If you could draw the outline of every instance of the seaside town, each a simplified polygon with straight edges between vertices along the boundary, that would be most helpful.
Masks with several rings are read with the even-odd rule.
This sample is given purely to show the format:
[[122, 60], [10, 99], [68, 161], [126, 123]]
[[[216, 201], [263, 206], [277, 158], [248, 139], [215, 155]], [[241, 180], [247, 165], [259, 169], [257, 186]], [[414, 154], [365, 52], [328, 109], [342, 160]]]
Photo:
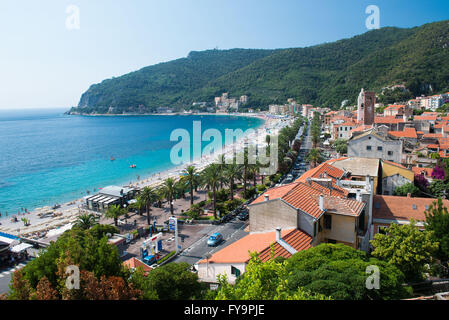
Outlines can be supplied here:
[[[94, 293], [84, 288], [80, 293], [58, 292], [49, 279], [65, 277], [52, 271], [76, 258], [63, 255], [64, 261], [51, 261], [56, 251], [69, 248], [91, 252], [103, 269], [114, 269], [105, 271], [104, 277], [129, 274], [131, 281], [114, 283], [106, 278], [95, 284], [101, 299], [218, 299], [251, 298], [250, 290], [241, 292], [258, 268], [278, 269], [295, 267], [288, 293], [307, 299], [447, 299], [449, 289], [447, 253], [438, 241], [447, 235], [446, 177], [449, 170], [449, 140], [448, 93], [385, 105], [376, 102], [376, 93], [361, 88], [356, 105], [352, 106], [345, 102], [338, 111], [307, 104], [297, 104], [293, 98], [283, 105], [270, 105], [267, 112], [250, 112], [266, 121], [259, 130], [214, 154], [159, 174], [139, 179], [124, 186], [106, 186], [69, 203], [30, 210], [22, 209], [0, 225], [0, 289], [4, 297], [48, 299], [67, 298], [89, 298]], [[248, 151], [251, 144], [270, 148], [270, 139], [278, 138], [278, 173], [263, 176], [260, 165]], [[215, 112], [237, 114], [240, 103], [247, 103], [247, 97], [231, 98], [225, 93], [215, 99]], [[364, 287], [366, 266], [375, 264], [380, 269], [382, 286], [376, 293]], [[341, 264], [342, 270], [325, 274], [320, 270], [336, 263]], [[317, 259], [328, 261], [316, 269], [308, 267], [306, 263]], [[85, 257], [78, 264], [83, 267], [98, 263]], [[94, 246], [69, 241], [74, 237], [81, 237]], [[267, 292], [256, 299], [272, 299], [277, 292]], [[92, 271], [85, 271], [83, 281], [94, 281]], [[111, 261], [100, 262], [105, 251], [112, 255]], [[51, 263], [46, 272], [38, 270], [41, 263]], [[115, 289], [109, 293], [104, 288], [106, 281]], [[240, 153], [244, 163], [237, 164], [235, 159]], [[363, 283], [359, 289], [346, 282]], [[335, 284], [342, 287], [336, 293]], [[408, 244], [399, 247], [396, 242]]]
[[431, 301], [438, 306], [449, 298], [449, 1], [437, 0], [274, 1], [93, 1], [81, 0], [72, 2], [2, 1], [0, 19], [3, 23], [0, 88], [0, 314], [6, 318], [7, 311], [23, 317], [54, 313], [59, 317], [93, 314], [83, 304], [104, 315], [126, 311], [136, 317], [140, 307], [144, 317], [208, 318], [277, 317], [288, 314], [302, 315], [310, 304], [312, 313], [330, 312], [334, 317], [340, 304], [344, 315], [360, 317], [344, 305], [353, 301], [372, 309], [378, 303], [408, 303], [395, 309], [405, 318], [410, 305]]

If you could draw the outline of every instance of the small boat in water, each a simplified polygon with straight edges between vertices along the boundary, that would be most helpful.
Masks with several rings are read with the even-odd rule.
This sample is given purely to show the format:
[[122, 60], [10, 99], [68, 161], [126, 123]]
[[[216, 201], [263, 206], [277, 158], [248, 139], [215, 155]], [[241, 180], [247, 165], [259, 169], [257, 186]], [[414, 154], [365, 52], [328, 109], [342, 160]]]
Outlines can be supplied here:
[[136, 166], [137, 165], [134, 164], [130, 165], [130, 168], [136, 168]]
[[112, 155], [110, 158], [111, 161], [114, 161], [115, 159]]

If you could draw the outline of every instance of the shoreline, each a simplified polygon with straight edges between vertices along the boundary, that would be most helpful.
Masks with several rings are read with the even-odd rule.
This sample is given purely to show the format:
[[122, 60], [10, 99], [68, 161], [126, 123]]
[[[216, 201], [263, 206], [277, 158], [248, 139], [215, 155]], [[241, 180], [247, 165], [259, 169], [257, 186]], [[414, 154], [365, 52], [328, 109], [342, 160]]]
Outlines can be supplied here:
[[[59, 209], [53, 209], [49, 206], [34, 209], [25, 213], [18, 215], [17, 213], [1, 219], [0, 231], [22, 237], [36, 239], [41, 239], [59, 234], [71, 228], [82, 210], [80, 207], [84, 202], [84, 197], [63, 203]], [[257, 136], [258, 131], [263, 130], [266, 134], [269, 130], [274, 131], [280, 130], [279, 125], [282, 121], [279, 119], [270, 118], [263, 114], [254, 114], [253, 117], [257, 117], [265, 121], [264, 123], [254, 129], [254, 133], [246, 136], [242, 136], [239, 140], [216, 151], [212, 154], [198, 159], [194, 159], [188, 163], [182, 164], [142, 178], [127, 185], [136, 188], [143, 188], [147, 186], [158, 187], [166, 179], [170, 177], [179, 178], [181, 170], [191, 165], [195, 166], [199, 172], [211, 163], [216, 162], [218, 157], [224, 154], [226, 157], [242, 150], [245, 144], [245, 139], [257, 144], [265, 142], [265, 134]], [[25, 226], [21, 219], [25, 218], [30, 221], [30, 225]], [[12, 217], [17, 217], [18, 222], [11, 222]]]

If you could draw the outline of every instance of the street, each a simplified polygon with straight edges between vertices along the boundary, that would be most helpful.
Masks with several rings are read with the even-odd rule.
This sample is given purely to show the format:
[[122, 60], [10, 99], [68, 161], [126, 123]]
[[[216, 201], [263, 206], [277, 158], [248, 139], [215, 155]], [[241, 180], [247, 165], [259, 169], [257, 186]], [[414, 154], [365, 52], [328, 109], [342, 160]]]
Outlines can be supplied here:
[[[234, 220], [224, 224], [216, 226], [217, 225], [210, 225], [205, 227], [202, 231], [202, 237], [185, 250], [176, 258], [171, 262], [186, 262], [192, 265], [198, 261], [205, 258], [205, 254], [212, 254], [220, 250], [247, 235], [249, 233], [244, 231], [244, 228], [248, 225], [248, 221], [240, 221], [234, 217]], [[209, 247], [207, 244], [208, 237], [215, 232], [220, 232], [225, 240], [215, 247]]]

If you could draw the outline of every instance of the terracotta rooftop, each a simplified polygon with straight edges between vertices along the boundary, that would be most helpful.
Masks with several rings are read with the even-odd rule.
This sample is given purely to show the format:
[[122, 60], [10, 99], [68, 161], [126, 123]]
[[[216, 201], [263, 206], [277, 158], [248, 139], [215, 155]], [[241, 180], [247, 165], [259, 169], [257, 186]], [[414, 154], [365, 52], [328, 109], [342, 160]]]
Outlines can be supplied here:
[[296, 182], [285, 185], [271, 188], [265, 192], [250, 204], [254, 204], [259, 203], [265, 201], [265, 195], [269, 195], [269, 200], [272, 200], [277, 199], [282, 197], [286, 194], [298, 184], [297, 182]]
[[[427, 198], [418, 198], [393, 196], [379, 195], [374, 195], [373, 200], [373, 219], [400, 220], [408, 220], [413, 219], [416, 221], [425, 221], [425, 210], [437, 199]], [[449, 208], [449, 200], [443, 200], [444, 205]]]
[[[260, 253], [260, 257], [262, 261], [267, 261], [271, 256], [271, 249], [270, 245], [274, 244], [275, 253], [274, 257], [281, 256], [288, 258], [292, 255], [276, 242], [276, 231], [271, 232], [261, 233], [253, 233], [246, 236], [215, 253], [208, 259], [208, 263], [247, 263], [250, 259], [250, 253], [255, 251]], [[308, 249], [313, 238], [299, 229], [287, 229], [285, 230], [281, 230], [281, 238], [296, 250], [299, 251]], [[200, 264], [207, 263], [206, 258], [198, 262]]]
[[432, 172], [433, 170], [432, 168], [428, 168], [412, 167], [412, 171], [417, 175], [421, 175], [424, 174], [424, 176], [431, 177]]
[[435, 115], [423, 115], [419, 116], [414, 116], [414, 120], [419, 121], [435, 121], [437, 120], [437, 116]]
[[404, 122], [404, 119], [402, 118], [397, 118], [394, 116], [378, 117], [377, 115], [374, 120], [375, 123], [380, 123], [391, 124], [391, 123], [395, 124]]
[[342, 170], [338, 168], [333, 166], [327, 162], [324, 162], [316, 167], [307, 171], [300, 177], [295, 181], [300, 182], [305, 182], [309, 177], [314, 178], [323, 178], [330, 177], [334, 179], [334, 180], [337, 179], [342, 178], [345, 172]]
[[437, 138], [435, 139], [441, 138], [443, 137], [441, 133], [427, 133], [429, 134], [425, 134], [424, 133], [423, 138]]
[[144, 263], [140, 260], [134, 257], [131, 258], [123, 262], [123, 265], [126, 266], [131, 269], [137, 269], [138, 267], [142, 267], [145, 272], [148, 272], [152, 270], [152, 267], [151, 267]]
[[415, 128], [404, 128], [404, 130], [402, 131], [388, 131], [388, 135], [389, 134], [393, 136], [401, 138], [417, 138], [417, 134]]

